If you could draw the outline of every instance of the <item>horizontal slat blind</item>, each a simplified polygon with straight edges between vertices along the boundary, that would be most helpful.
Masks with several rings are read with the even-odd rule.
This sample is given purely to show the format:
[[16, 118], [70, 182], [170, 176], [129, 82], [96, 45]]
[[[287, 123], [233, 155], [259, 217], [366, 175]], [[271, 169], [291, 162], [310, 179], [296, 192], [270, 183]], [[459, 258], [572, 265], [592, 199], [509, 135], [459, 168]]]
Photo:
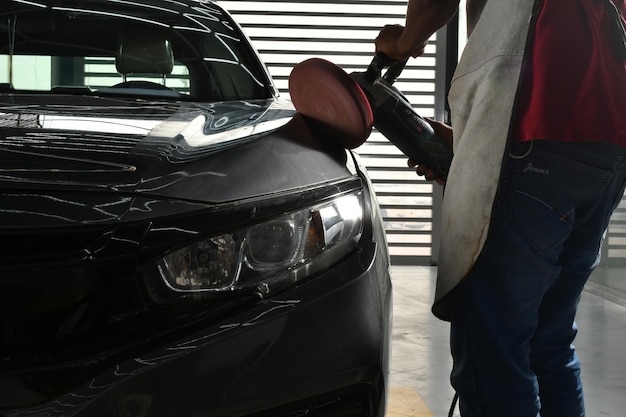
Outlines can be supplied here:
[[[288, 77], [294, 65], [313, 56], [326, 59], [340, 66], [348, 73], [365, 70], [372, 59], [374, 51], [374, 40], [383, 26], [389, 24], [404, 24], [407, 0], [374, 0], [333, 2], [321, 0], [287, 1], [282, 0], [238, 1], [217, 2], [233, 14], [260, 53], [274, 79], [281, 94], [288, 96]], [[393, 264], [429, 264], [432, 252], [433, 184], [420, 179], [406, 164], [407, 158], [375, 130], [366, 143], [357, 149], [373, 181], [383, 215]], [[426, 117], [435, 117], [435, 65], [436, 37], [432, 38], [423, 57], [411, 59], [394, 85], [404, 93], [419, 114]]]
[[623, 198], [619, 205], [615, 210], [611, 218], [603, 248], [602, 259], [602, 265], [612, 267], [626, 267], [626, 199]]

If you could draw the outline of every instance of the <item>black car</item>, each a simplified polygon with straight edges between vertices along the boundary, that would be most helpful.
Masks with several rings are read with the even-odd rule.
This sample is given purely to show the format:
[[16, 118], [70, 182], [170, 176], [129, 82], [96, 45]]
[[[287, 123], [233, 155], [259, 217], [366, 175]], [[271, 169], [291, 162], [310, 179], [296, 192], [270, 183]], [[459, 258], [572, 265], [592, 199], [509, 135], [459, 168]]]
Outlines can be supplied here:
[[368, 177], [356, 154], [336, 145], [279, 94], [257, 52], [228, 13], [210, 1], [174, 0], [3, 0], [0, 4], [0, 274], [0, 417], [51, 417], [342, 416], [384, 416], [390, 351], [391, 289], [388, 254], [382, 220]]

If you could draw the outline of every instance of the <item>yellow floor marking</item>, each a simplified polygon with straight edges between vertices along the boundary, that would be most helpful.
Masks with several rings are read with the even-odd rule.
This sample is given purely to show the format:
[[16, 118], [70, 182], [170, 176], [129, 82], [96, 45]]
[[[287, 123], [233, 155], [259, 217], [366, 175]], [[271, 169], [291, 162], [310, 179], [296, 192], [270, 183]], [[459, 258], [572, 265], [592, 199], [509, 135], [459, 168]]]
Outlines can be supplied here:
[[428, 408], [414, 388], [406, 387], [391, 387], [389, 391], [389, 396], [386, 417], [433, 417], [432, 413]]

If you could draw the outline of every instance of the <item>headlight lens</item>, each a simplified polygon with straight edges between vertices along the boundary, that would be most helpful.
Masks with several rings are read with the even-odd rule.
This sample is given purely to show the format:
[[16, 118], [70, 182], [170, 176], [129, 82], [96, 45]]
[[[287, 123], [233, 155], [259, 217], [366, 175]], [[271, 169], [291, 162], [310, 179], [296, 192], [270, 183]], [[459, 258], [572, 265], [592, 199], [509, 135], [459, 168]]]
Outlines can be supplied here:
[[363, 225], [363, 196], [361, 192], [341, 196], [323, 204], [288, 214], [242, 230], [205, 239], [165, 255], [158, 263], [158, 270], [167, 287], [180, 295], [195, 295], [253, 289], [261, 294], [265, 294], [320, 271], [338, 261], [355, 247], [362, 233]]
[[204, 240], [169, 254], [162, 259], [158, 266], [161, 275], [172, 289], [177, 290], [217, 289], [231, 286], [236, 276], [237, 258], [237, 243], [231, 235], [222, 235], [217, 237]]

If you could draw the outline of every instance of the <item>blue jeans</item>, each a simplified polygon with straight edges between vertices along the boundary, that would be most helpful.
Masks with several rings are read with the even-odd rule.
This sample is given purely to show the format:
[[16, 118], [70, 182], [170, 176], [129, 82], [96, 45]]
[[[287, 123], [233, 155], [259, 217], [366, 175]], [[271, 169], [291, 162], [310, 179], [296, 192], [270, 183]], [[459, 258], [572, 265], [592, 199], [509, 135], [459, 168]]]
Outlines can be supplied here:
[[451, 317], [451, 349], [454, 363], [450, 381], [459, 395], [459, 405], [462, 417], [581, 417], [585, 415], [579, 361], [572, 344], [577, 332], [575, 316], [580, 296], [587, 279], [599, 261], [600, 249], [611, 214], [623, 195], [626, 176], [625, 149], [605, 143], [567, 143], [539, 140], [515, 145], [505, 159], [502, 182], [495, 204], [490, 231], [483, 251], [468, 275], [450, 295]]

